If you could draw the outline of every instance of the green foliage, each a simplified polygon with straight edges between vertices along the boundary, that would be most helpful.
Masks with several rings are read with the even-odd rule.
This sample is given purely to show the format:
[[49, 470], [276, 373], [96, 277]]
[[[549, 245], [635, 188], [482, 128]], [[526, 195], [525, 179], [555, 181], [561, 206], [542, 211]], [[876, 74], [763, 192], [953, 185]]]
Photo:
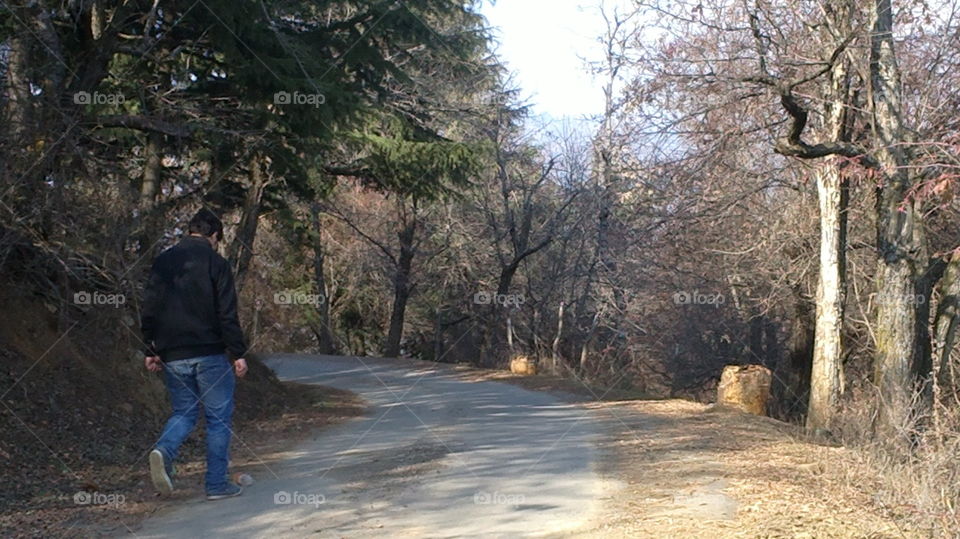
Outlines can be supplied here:
[[420, 141], [374, 134], [355, 134], [352, 139], [363, 145], [367, 153], [360, 161], [368, 179], [379, 189], [415, 198], [430, 199], [449, 193], [455, 188], [469, 185], [471, 178], [480, 172], [483, 146], [443, 140], [429, 141]]
[[[148, 118], [154, 125], [166, 125], [164, 146], [181, 154], [205, 152], [208, 147], [228, 153], [209, 189], [197, 190], [198, 196], [227, 202], [239, 198], [226, 192], [242, 184], [230, 178], [241, 174], [247, 156], [254, 152], [265, 155], [275, 176], [283, 179], [269, 188], [281, 204], [286, 195], [309, 199], [329, 191], [330, 180], [324, 169], [338, 160], [342, 142], [352, 133], [384, 118], [402, 119], [404, 137], [368, 138], [369, 167], [382, 189], [428, 197], [440, 190], [437, 184], [464, 184], [475, 164], [469, 147], [436, 137], [437, 104], [445, 99], [462, 97], [460, 89], [445, 96], [449, 89], [488, 77], [488, 42], [483, 19], [473, 11], [472, 3], [449, 0], [324, 0], [210, 0], [199, 5], [186, 1], [163, 2], [154, 14], [151, 3], [100, 2], [103, 35], [95, 39], [89, 32], [94, 20], [92, 2], [64, 6], [41, 1], [0, 14], [0, 29], [5, 37], [16, 31], [33, 41], [31, 62], [39, 69], [64, 67], [63, 87], [43, 89], [61, 94], [49, 102], [70, 103], [76, 90], [123, 96], [124, 102], [78, 106], [85, 125], [97, 125], [97, 117], [120, 115]], [[100, 141], [92, 145], [115, 157], [144, 144], [147, 129], [126, 124], [105, 129], [99, 126], [82, 135]], [[51, 58], [51, 49], [16, 21], [35, 19], [44, 10], [52, 16], [63, 57]], [[171, 131], [186, 127], [190, 135], [170, 135]]]

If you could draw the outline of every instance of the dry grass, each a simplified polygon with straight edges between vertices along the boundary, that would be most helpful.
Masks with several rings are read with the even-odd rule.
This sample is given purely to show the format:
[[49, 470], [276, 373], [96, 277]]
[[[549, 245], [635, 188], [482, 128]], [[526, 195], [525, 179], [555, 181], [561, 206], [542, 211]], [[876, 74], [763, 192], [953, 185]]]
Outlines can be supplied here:
[[869, 477], [874, 493], [874, 503], [883, 509], [885, 513], [906, 525], [925, 530], [929, 537], [960, 537], [960, 411], [955, 407], [938, 407], [936, 419], [929, 414], [914, 413], [891, 435], [878, 435], [873, 428], [877, 407], [873, 399], [860, 397], [855, 404], [846, 406], [835, 426], [836, 434], [845, 446], [853, 448], [859, 459], [847, 472], [849, 482], [853, 483], [860, 476]]
[[859, 453], [845, 448], [816, 445], [804, 439], [795, 427], [771, 419], [749, 415], [731, 409], [682, 401], [595, 403], [597, 413], [610, 419], [615, 440], [606, 457], [603, 473], [626, 483], [596, 527], [581, 534], [590, 537], [696, 537], [711, 538], [796, 537], [924, 537], [924, 532], [900, 524], [873, 501], [877, 486], [870, 478], [858, 477]]

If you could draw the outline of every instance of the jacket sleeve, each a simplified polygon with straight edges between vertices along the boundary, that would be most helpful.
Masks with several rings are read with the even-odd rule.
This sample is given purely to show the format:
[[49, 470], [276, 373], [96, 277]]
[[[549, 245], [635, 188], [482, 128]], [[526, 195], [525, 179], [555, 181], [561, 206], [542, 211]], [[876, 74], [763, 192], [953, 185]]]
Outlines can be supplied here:
[[232, 360], [243, 358], [247, 351], [245, 340], [238, 316], [237, 307], [238, 301], [233, 276], [229, 264], [225, 259], [217, 257], [215, 262], [217, 266], [215, 285], [215, 292], [217, 299], [217, 312], [222, 336], [228, 352]]
[[154, 264], [151, 270], [147, 281], [145, 285], [140, 320], [141, 332], [143, 339], [143, 351], [146, 356], [156, 356], [158, 353], [155, 347], [155, 342], [157, 322], [157, 317], [159, 313], [159, 307], [161, 287], [160, 278], [157, 272], [156, 264]]

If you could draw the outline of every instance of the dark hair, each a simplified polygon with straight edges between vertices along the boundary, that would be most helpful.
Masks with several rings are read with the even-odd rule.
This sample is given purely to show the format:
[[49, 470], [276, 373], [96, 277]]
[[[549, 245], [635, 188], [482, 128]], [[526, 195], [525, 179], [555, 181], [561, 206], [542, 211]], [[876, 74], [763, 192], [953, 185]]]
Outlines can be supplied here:
[[207, 208], [203, 208], [197, 212], [194, 217], [190, 220], [188, 227], [188, 233], [193, 234], [200, 234], [206, 237], [216, 236], [217, 240], [223, 240], [223, 226], [222, 222], [216, 214]]

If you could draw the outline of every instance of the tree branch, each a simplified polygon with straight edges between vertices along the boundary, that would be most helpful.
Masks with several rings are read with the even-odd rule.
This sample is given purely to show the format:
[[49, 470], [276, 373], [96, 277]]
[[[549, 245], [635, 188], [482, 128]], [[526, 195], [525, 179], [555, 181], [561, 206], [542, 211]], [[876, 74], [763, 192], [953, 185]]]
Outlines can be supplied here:
[[775, 142], [774, 150], [784, 156], [812, 159], [825, 157], [833, 155], [859, 159], [863, 165], [872, 168], [880, 168], [879, 163], [871, 156], [867, 154], [867, 150], [858, 144], [836, 141], [824, 143], [809, 144], [803, 141], [802, 135], [808, 121], [808, 113], [799, 103], [788, 87], [780, 86], [781, 103], [792, 119], [788, 135]]
[[162, 119], [144, 116], [118, 115], [110, 115], [108, 116], [98, 116], [84, 123], [97, 127], [110, 128], [122, 127], [146, 131], [150, 131], [181, 138], [185, 138], [189, 137], [196, 131], [197, 127], [187, 124], [177, 124], [168, 122]]

